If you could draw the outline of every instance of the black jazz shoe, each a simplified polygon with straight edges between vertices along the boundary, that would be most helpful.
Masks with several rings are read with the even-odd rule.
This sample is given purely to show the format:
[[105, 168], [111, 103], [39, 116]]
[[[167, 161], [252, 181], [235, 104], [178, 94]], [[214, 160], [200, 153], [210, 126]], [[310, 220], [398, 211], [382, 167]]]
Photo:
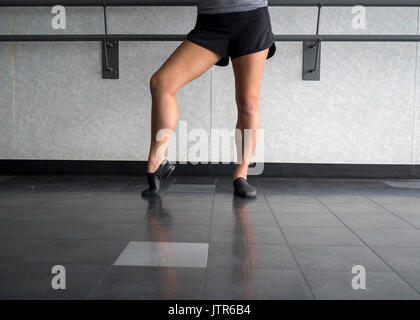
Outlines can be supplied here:
[[233, 181], [234, 190], [234, 194], [237, 196], [245, 198], [255, 198], [257, 193], [256, 189], [248, 183], [246, 179], [242, 177], [239, 177]]
[[147, 173], [147, 179], [149, 187], [148, 189], [142, 191], [142, 196], [145, 197], [156, 195], [159, 191], [160, 189], [161, 179], [169, 177], [174, 170], [175, 169], [175, 165], [174, 164], [170, 164], [167, 159], [164, 159], [156, 171], [152, 173]]

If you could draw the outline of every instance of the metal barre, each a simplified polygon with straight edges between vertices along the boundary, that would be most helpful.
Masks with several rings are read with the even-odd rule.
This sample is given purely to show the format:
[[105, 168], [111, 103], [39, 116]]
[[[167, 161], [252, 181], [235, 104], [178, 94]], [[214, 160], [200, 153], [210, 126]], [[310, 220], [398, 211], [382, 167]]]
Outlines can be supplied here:
[[[34, 41], [38, 42], [83, 41], [100, 41], [104, 40], [121, 41], [181, 41], [185, 39], [186, 35], [180, 34], [82, 34], [78, 35], [0, 35], [0, 42], [27, 42]], [[420, 42], [420, 35], [336, 35], [332, 34], [322, 35], [311, 35], [274, 35], [275, 41], [284, 42], [290, 42], [313, 41], [319, 40], [323, 42]]]
[[[0, 7], [34, 7], [59, 5], [68, 6], [151, 6], [195, 6], [198, 2], [195, 0], [127, 0], [120, 0], [122, 1], [113, 0], [58, 0], [0, 0]], [[300, 6], [316, 6], [320, 5], [324, 7], [337, 7], [362, 5], [368, 7], [420, 7], [420, 0], [269, 0], [269, 6], [289, 6], [293, 7]]]

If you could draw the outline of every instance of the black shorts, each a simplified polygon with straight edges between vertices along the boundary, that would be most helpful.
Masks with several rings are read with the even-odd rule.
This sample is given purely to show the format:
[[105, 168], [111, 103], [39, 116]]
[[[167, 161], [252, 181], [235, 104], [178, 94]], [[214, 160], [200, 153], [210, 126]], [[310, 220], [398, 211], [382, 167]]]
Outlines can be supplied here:
[[222, 57], [215, 65], [222, 66], [228, 66], [230, 56], [232, 60], [237, 57], [261, 51], [269, 48], [267, 59], [271, 58], [274, 54], [276, 50], [268, 8], [267, 6], [256, 9], [247, 11], [210, 14], [198, 14], [195, 27], [187, 35], [187, 40], [210, 50], [222, 56]]

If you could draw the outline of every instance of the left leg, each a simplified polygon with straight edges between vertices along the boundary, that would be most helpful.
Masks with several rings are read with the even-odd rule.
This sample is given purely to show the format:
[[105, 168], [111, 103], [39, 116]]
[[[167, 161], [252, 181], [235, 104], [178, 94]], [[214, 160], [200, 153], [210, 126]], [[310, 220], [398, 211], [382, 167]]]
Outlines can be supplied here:
[[[238, 163], [233, 174], [233, 180], [240, 177], [247, 178], [247, 170], [256, 146], [257, 140], [257, 131], [260, 127], [259, 104], [259, 99], [260, 89], [264, 65], [266, 60], [269, 48], [262, 51], [238, 57], [232, 60], [235, 79], [235, 95], [238, 111], [238, 117], [236, 127], [242, 133], [236, 136], [236, 142], [238, 154]], [[252, 141], [244, 134], [247, 129], [252, 133]]]

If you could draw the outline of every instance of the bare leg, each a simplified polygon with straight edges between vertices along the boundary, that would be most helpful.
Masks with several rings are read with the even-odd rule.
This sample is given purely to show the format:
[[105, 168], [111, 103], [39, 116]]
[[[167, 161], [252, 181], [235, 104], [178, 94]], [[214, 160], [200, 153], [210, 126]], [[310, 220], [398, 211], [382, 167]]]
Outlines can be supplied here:
[[[234, 180], [240, 177], [247, 178], [247, 170], [253, 153], [254, 153], [257, 141], [257, 131], [260, 127], [259, 104], [259, 100], [260, 88], [264, 66], [268, 52], [268, 49], [255, 53], [239, 57], [232, 60], [235, 78], [236, 100], [238, 111], [238, 118], [236, 128], [240, 130], [241, 135], [236, 137], [236, 143], [238, 147], [238, 164], [235, 169], [233, 176]], [[245, 129], [251, 130], [252, 134], [252, 141], [245, 139]]]
[[[221, 56], [209, 50], [195, 44], [185, 39], [181, 45], [177, 48], [161, 67], [154, 73], [150, 80], [150, 89], [152, 97], [152, 113], [151, 136], [151, 141], [148, 160], [148, 172], [155, 172], [164, 158], [168, 146], [170, 135], [176, 127], [178, 116], [178, 108], [175, 93], [184, 85], [200, 76], [219, 60]], [[159, 131], [162, 135], [162, 131], [166, 131], [165, 136], [161, 141], [157, 141]]]

